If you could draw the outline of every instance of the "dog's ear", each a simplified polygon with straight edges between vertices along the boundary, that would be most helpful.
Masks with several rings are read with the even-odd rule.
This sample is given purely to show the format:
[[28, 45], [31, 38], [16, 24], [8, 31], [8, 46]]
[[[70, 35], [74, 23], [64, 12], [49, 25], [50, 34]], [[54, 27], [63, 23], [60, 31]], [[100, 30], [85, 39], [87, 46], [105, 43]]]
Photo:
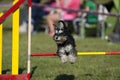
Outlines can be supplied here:
[[64, 21], [60, 20], [59, 22], [58, 20], [58, 23], [60, 27], [61, 28], [65, 28], [66, 26]]
[[58, 21], [59, 24], [62, 29], [64, 29], [64, 32], [68, 34], [71, 34], [68, 32], [70, 32], [67, 26], [66, 25], [65, 21], [59, 20], [61, 21]]

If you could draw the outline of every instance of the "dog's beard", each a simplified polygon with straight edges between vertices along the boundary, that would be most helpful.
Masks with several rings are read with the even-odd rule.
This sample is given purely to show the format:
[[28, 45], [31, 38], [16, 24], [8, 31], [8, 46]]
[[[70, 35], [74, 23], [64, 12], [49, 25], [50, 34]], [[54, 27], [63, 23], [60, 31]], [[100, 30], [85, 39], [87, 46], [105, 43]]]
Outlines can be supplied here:
[[61, 44], [65, 42], [67, 40], [67, 36], [54, 36], [54, 40], [55, 40], [57, 44]]

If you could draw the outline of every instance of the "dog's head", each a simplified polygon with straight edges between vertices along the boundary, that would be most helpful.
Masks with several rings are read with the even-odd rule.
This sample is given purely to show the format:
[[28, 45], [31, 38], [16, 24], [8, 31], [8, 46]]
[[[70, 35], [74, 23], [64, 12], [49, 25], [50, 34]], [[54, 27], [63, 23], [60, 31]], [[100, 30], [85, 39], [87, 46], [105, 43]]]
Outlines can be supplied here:
[[66, 26], [64, 21], [61, 20], [59, 21], [55, 24], [54, 25], [55, 29], [55, 33], [53, 37], [53, 38], [56, 42], [56, 43], [60, 44], [64, 43], [67, 39], [68, 30]]

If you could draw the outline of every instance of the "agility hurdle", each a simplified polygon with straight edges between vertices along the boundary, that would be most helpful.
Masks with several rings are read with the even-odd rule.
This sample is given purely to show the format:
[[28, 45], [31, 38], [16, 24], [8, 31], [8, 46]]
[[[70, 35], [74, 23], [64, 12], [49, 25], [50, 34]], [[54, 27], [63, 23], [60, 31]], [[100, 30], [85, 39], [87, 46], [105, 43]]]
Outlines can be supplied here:
[[[9, 10], [2, 15], [1, 13], [0, 16], [0, 80], [30, 80], [30, 73], [24, 74], [19, 74], [19, 65], [18, 67], [19, 63], [19, 11], [20, 13], [19, 8], [19, 6], [23, 3], [24, 3], [25, 0], [14, 0], [13, 5]], [[2, 34], [3, 30], [1, 29], [3, 29], [2, 22], [11, 14], [13, 13], [12, 18], [12, 70], [11, 74], [2, 74]]]
[[[2, 31], [3, 33], [2, 28], [2, 24], [0, 24], [0, 75], [2, 71]], [[0, 16], [2, 16], [2, 13], [0, 13]]]
[[[120, 55], [120, 52], [78, 52], [77, 55], [80, 56], [84, 56], [97, 55]], [[42, 53], [32, 53], [31, 56], [56, 56], [58, 55], [54, 52], [48, 52], [44, 53], [40, 52]]]

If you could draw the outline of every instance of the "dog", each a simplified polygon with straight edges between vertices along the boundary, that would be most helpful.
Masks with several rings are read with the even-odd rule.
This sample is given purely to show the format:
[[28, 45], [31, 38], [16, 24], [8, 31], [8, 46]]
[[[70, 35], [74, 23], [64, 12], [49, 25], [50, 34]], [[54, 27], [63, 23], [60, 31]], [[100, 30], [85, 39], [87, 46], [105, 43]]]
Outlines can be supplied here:
[[74, 38], [73, 37], [70, 33], [67, 27], [66, 26], [65, 22], [61, 20], [59, 21], [55, 24], [54, 23], [55, 31], [55, 35], [54, 33], [53, 38], [57, 45], [57, 54], [60, 58], [63, 63], [67, 62], [69, 60], [70, 63], [74, 63], [76, 59], [77, 55], [77, 51], [75, 47], [76, 47]]

